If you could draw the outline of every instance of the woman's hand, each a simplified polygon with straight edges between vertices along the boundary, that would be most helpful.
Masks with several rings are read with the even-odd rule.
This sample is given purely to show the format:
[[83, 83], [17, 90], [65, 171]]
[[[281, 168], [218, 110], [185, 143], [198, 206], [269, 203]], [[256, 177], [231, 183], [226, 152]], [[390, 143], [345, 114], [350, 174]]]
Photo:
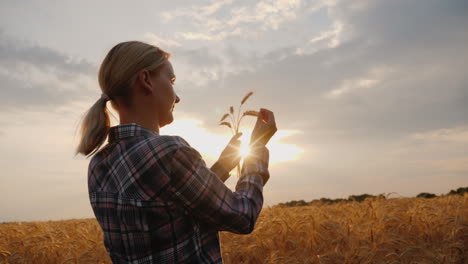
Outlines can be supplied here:
[[256, 124], [252, 133], [251, 138], [250, 146], [254, 148], [259, 147], [265, 146], [274, 134], [276, 133], [277, 129], [275, 120], [273, 112], [267, 109], [261, 108], [258, 115]]
[[222, 152], [218, 161], [228, 172], [232, 170], [234, 167], [238, 165], [241, 159], [240, 150], [239, 150], [241, 143], [239, 139], [242, 134], [243, 133], [239, 133], [235, 135], [234, 135], [226, 147]]

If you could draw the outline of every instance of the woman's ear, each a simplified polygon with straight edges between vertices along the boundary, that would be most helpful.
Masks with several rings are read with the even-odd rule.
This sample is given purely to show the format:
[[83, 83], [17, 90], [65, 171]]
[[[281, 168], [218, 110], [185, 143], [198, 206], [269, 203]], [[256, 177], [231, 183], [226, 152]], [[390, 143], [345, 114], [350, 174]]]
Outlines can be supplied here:
[[138, 75], [138, 81], [145, 94], [149, 94], [153, 92], [152, 82], [151, 78], [150, 73], [148, 70], [144, 69], [140, 71]]

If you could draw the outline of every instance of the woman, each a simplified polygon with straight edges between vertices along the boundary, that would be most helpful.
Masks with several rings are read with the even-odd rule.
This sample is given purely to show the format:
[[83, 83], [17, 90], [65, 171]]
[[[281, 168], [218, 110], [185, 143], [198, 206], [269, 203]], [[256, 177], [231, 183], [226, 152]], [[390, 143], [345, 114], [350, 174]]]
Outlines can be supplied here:
[[[218, 231], [228, 231], [240, 234], [252, 233], [263, 204], [262, 188], [269, 178], [268, 165], [268, 151], [265, 145], [276, 131], [276, 127], [273, 113], [265, 109], [261, 110], [251, 138], [251, 154], [244, 162], [241, 175], [233, 192], [223, 184], [240, 159], [238, 148], [240, 134], [233, 137], [212, 168], [207, 168], [199, 153], [180, 137], [159, 135], [159, 128], [171, 123], [173, 119], [172, 111], [180, 99], [173, 90], [175, 75], [167, 53], [157, 47], [141, 42], [132, 41], [120, 43], [111, 49], [102, 63], [99, 72], [99, 79], [102, 95], [86, 114], [81, 126], [81, 140], [76, 152], [89, 156], [95, 154], [90, 161], [88, 171], [89, 198], [95, 215], [104, 233], [104, 244], [113, 263], [222, 263]], [[106, 105], [107, 100], [118, 113], [120, 120], [120, 125], [111, 127]], [[108, 135], [108, 144], [100, 149], [104, 142]]]

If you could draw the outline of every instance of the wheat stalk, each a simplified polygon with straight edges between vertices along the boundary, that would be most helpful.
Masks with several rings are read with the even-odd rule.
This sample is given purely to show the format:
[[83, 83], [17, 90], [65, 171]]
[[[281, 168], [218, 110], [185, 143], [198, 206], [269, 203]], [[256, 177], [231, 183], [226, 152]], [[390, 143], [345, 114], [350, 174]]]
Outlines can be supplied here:
[[221, 122], [220, 125], [223, 125], [228, 127], [232, 130], [230, 131], [233, 132], [231, 123], [227, 122]]
[[225, 120], [229, 115], [230, 114], [227, 114], [223, 115], [223, 116], [220, 121], [221, 122]]
[[[244, 116], [258, 116], [258, 112], [253, 110], [251, 110], [245, 111], [241, 116], [241, 110], [242, 106], [253, 94], [253, 92], [248, 92], [244, 97], [241, 101], [241, 102], [238, 109], [237, 116], [234, 110], [234, 107], [232, 106], [229, 107], [229, 112], [223, 115], [221, 119], [220, 120], [220, 125], [222, 125], [226, 126], [230, 128], [233, 135], [235, 135], [239, 133], [240, 123]], [[240, 164], [238, 164], [237, 167], [238, 176], [240, 177], [241, 170], [240, 169]], [[225, 121], [229, 116], [231, 120], [232, 121]]]
[[242, 105], [243, 105], [253, 93], [254, 92], [250, 92], [242, 99], [241, 104]]

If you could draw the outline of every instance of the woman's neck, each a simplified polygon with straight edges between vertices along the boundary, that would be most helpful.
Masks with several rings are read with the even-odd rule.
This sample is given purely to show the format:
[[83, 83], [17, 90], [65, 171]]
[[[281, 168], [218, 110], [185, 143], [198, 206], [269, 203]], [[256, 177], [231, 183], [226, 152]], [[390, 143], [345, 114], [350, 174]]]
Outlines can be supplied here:
[[133, 123], [135, 123], [141, 126], [156, 132], [158, 135], [159, 133], [159, 124], [158, 120], [157, 115], [152, 116], [147, 113], [141, 113], [135, 112], [131, 113], [130, 111], [120, 111], [119, 114], [120, 124]]

